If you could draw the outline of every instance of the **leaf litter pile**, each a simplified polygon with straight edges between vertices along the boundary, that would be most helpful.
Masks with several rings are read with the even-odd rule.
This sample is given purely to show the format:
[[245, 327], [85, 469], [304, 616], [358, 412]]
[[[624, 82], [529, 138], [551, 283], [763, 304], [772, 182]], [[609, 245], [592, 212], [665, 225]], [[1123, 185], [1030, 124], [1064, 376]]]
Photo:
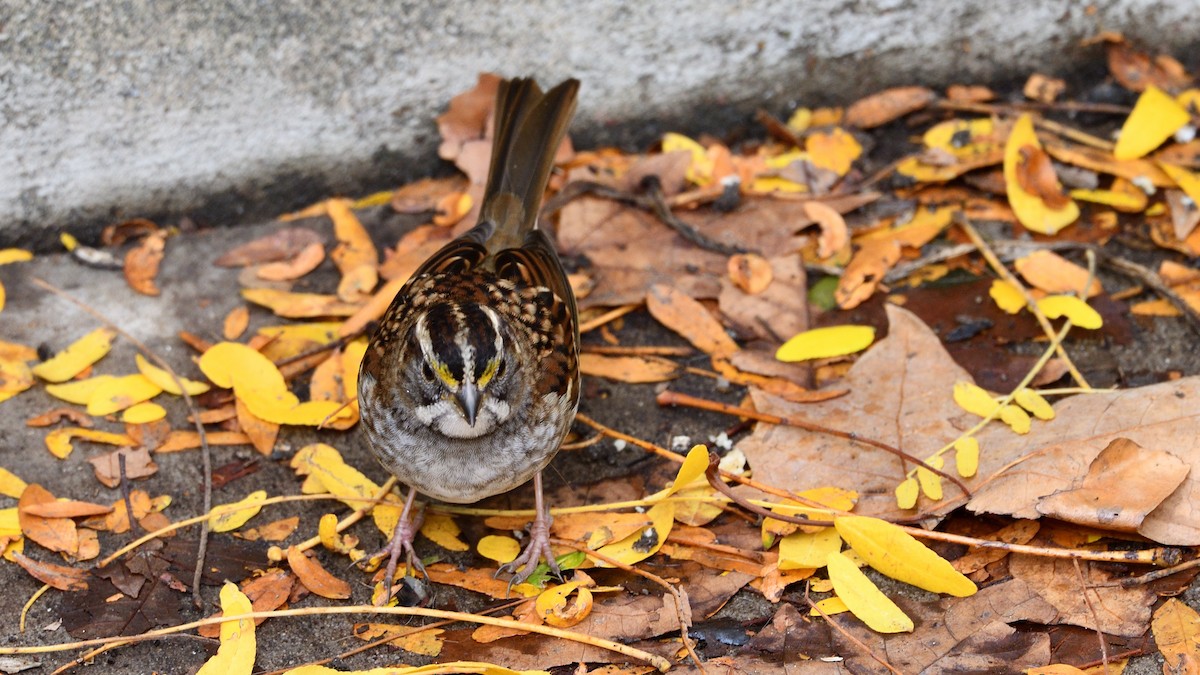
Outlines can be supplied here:
[[[1120, 673], [1130, 658], [1160, 653], [1168, 672], [1200, 672], [1200, 615], [1179, 599], [1200, 569], [1200, 385], [1195, 361], [1125, 381], [1079, 356], [1130, 342], [1133, 331], [1173, 321], [1192, 345], [1200, 328], [1200, 139], [1200, 91], [1182, 64], [1106, 35], [1096, 42], [1108, 59], [1109, 81], [1093, 88], [1036, 74], [1007, 101], [983, 86], [890, 88], [841, 108], [799, 108], [783, 119], [759, 113], [766, 140], [734, 146], [670, 133], [648, 154], [563, 148], [543, 214], [570, 269], [583, 314], [585, 401], [562, 458], [640, 454], [634, 471], [570, 475], [552, 495], [554, 544], [564, 579], [541, 572], [512, 588], [493, 571], [516, 555], [533, 510], [427, 504], [420, 545], [429, 579], [399, 579], [399, 604], [370, 607], [385, 584], [369, 554], [392, 532], [401, 504], [357, 436], [356, 378], [370, 324], [423, 259], [473, 223], [490, 150], [487, 121], [498, 78], [486, 74], [438, 119], [443, 155], [462, 171], [456, 178], [427, 180], [357, 201], [334, 199], [283, 217], [269, 235], [213, 256], [240, 284], [243, 303], [223, 320], [178, 335], [192, 357], [165, 360], [104, 318], [104, 307], [80, 308], [80, 330], [42, 354], [32, 346], [0, 341], [0, 401], [42, 389], [56, 404], [34, 418], [6, 422], [45, 428], [44, 446], [65, 467], [86, 462], [107, 497], [98, 501], [23, 479], [18, 447], [0, 454], [0, 562], [45, 584], [26, 605], [32, 613], [58, 603], [51, 626], [30, 626], [34, 613], [4, 618], [22, 631], [62, 628], [55, 645], [23, 648], [16, 627], [0, 653], [0, 671], [14, 672], [59, 649], [75, 651], [63, 671], [138, 637], [195, 632], [211, 647], [201, 673], [249, 673], [269, 659], [299, 673], [343, 672], [366, 649], [392, 673], [896, 672]], [[175, 233], [144, 220], [110, 227], [98, 248], [63, 237], [74, 264], [122, 270], [132, 292], [156, 297]], [[326, 660], [295, 664], [289, 645], [255, 643], [256, 624], [300, 621], [320, 613], [340, 615], [342, 633], [311, 636]], [[172, 496], [154, 489], [159, 467], [204, 461], [219, 503], [200, 514], [173, 513]], [[295, 478], [278, 492], [239, 489], [238, 482], [274, 463]], [[636, 422], [605, 424], [610, 407], [650, 391], [663, 412], [643, 406]], [[362, 223], [400, 217], [408, 224], [387, 241]], [[0, 250], [10, 282], [31, 254]], [[669, 427], [653, 421], [672, 407], [702, 410]], [[122, 340], [140, 353], [129, 363], [105, 357]], [[39, 293], [65, 293], [34, 278]], [[254, 460], [225, 447], [254, 448]]]

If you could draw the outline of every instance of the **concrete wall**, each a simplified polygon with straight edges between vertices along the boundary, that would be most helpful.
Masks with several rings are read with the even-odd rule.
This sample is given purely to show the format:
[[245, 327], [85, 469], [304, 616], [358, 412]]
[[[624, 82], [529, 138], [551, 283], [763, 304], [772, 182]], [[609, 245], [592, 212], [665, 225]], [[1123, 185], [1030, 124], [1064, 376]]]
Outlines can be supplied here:
[[745, 0], [552, 2], [544, 0], [504, 3], [440, 0], [421, 2], [193, 0], [0, 0], [0, 245], [47, 246], [64, 227], [82, 232], [122, 217], [190, 214], [208, 224], [232, 223], [279, 212], [328, 193], [361, 193], [436, 169], [434, 118], [452, 95], [472, 86], [479, 71], [535, 75], [545, 82], [576, 76], [585, 83], [575, 131], [587, 141], [643, 142], [669, 125], [720, 130], [761, 104], [782, 112], [799, 101], [845, 102], [886, 84], [981, 81], [1100, 62], [1100, 51], [1079, 49], [1078, 40], [1109, 28], [1189, 60], [1183, 49], [1200, 44], [1194, 3], [1146, 0], [1045, 1], [1041, 0]]

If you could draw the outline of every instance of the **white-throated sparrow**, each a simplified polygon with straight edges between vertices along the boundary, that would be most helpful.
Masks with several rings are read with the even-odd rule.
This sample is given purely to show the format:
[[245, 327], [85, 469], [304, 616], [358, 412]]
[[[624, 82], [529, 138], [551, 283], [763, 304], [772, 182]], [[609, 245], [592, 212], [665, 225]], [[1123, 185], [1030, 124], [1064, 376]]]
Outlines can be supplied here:
[[398, 293], [376, 329], [360, 368], [358, 401], [368, 440], [380, 463], [410, 488], [399, 522], [387, 549], [390, 554], [386, 582], [390, 585], [399, 556], [406, 551], [412, 560], [412, 542], [419, 525], [410, 518], [416, 492], [451, 503], [469, 503], [513, 489], [533, 477], [537, 512], [524, 553], [500, 570], [512, 572], [517, 582], [526, 579], [542, 556], [557, 571], [548, 543], [549, 516], [543, 504], [541, 472], [556, 453], [574, 417], [579, 398], [578, 323], [575, 299], [553, 245], [537, 225], [538, 211], [557, 150], [573, 113], [579, 81], [567, 80], [544, 94], [530, 78], [502, 81], [496, 99], [491, 163], [477, 225], [429, 258]]

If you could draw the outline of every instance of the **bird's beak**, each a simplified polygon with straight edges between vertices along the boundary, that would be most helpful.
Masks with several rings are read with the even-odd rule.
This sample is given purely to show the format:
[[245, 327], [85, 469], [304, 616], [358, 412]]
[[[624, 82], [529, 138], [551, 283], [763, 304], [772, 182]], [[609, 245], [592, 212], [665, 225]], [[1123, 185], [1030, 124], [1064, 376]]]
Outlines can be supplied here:
[[458, 404], [469, 426], [474, 426], [476, 420], [480, 399], [480, 395], [478, 387], [472, 382], [463, 382], [455, 396]]

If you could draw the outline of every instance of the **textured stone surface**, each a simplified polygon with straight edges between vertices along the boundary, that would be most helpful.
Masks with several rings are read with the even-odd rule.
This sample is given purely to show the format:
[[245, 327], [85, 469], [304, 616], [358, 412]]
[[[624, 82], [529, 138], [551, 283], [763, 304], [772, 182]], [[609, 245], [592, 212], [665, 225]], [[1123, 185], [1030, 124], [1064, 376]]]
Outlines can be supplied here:
[[886, 84], [997, 80], [1007, 75], [1101, 63], [1099, 48], [1079, 48], [1079, 40], [1108, 28], [1181, 56], [1200, 37], [1177, 27], [1192, 24], [1188, 4], [1151, 0], [1100, 0], [1091, 3], [898, 0], [699, 1], [684, 6], [667, 1], [563, 3], [543, 0], [499, 4], [451, 0], [424, 2], [261, 2], [2, 0], [0, 4], [0, 243], [46, 246], [61, 227], [79, 229], [130, 216], [193, 213], [208, 223], [238, 222], [274, 213], [331, 192], [359, 193], [432, 171], [436, 132], [432, 119], [453, 94], [472, 86], [478, 71], [536, 75], [546, 83], [574, 75], [585, 82], [575, 131], [587, 140], [644, 142], [667, 126], [724, 130], [761, 104], [783, 111], [799, 101], [841, 103]]

